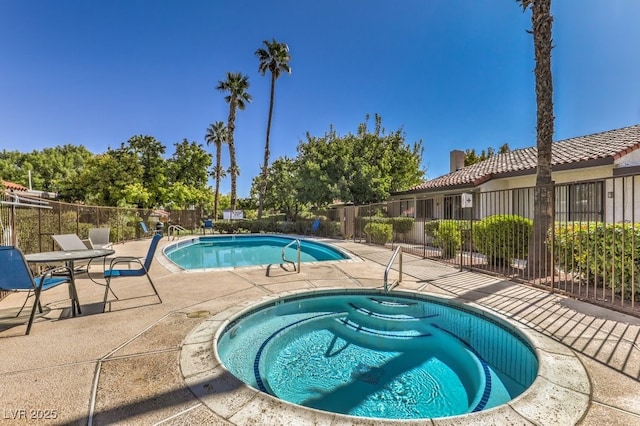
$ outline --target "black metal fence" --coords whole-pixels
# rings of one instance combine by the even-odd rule
[[[386,223],[392,230],[386,243],[391,249],[400,244],[405,252],[449,263],[463,269],[480,271],[560,292],[604,306],[630,313],[640,315],[640,227],[640,176],[632,175],[589,181],[567,183],[552,185],[553,225],[549,226],[544,239],[536,238],[533,232],[535,187],[479,192],[470,192],[465,194],[471,201],[471,207],[466,207],[461,193],[440,193],[370,205],[341,207],[336,215],[343,221],[343,234],[357,242],[376,243],[376,233],[383,232],[371,223]],[[532,269],[530,253],[537,253],[541,261]],[[412,223],[410,227],[398,218],[408,218]]]
[[[469,192],[463,196],[459,193],[424,194],[411,198],[363,206],[344,206],[328,211],[326,217],[343,236],[356,242],[385,244],[393,249],[400,244],[406,252],[449,263],[463,269],[476,270],[560,292],[598,304],[639,315],[640,278],[640,174],[595,180],[566,183],[553,185],[553,222],[543,239],[537,239],[532,231],[536,188],[531,187],[502,190]],[[143,220],[150,229],[160,223],[165,229],[171,224],[178,224],[188,230],[198,231],[204,219],[198,210],[171,211],[168,216],[153,210],[76,205],[51,201],[37,207],[15,203],[15,195],[3,194],[0,200],[0,244],[18,244],[25,253],[53,250],[53,234],[74,233],[85,239],[91,227],[111,227],[111,241],[120,242],[141,237],[142,231],[139,223]],[[538,253],[541,261],[535,269],[530,266],[531,253]]]
[[[73,233],[84,239],[88,238],[89,229],[97,227],[110,227],[110,241],[116,243],[143,237],[143,232],[140,222],[144,222],[148,229],[162,228],[167,231],[170,224],[177,224],[188,230],[198,230],[202,224],[202,216],[198,210],[186,210],[167,212],[158,210],[91,206],[72,204],[48,200],[33,199],[14,193],[0,194],[0,244],[9,245],[17,245],[25,253],[41,252],[56,249],[51,235]]]

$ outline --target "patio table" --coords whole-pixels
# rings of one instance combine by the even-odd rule
[[[72,302],[72,315],[76,317],[76,310],[81,315],[81,311],[75,284],[75,279],[74,262],[77,260],[84,260],[105,257],[114,254],[116,250],[110,249],[88,249],[86,250],[52,251],[48,252],[33,253],[25,255],[25,259],[30,263],[45,263],[64,262],[70,270],[70,282],[69,291]]]

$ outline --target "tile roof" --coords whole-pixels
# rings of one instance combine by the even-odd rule
[[[18,191],[26,191],[29,189],[28,188],[22,185],[7,181],[2,180],[2,182],[5,188],[9,190]]]
[[[610,159],[610,165],[615,160],[635,150],[640,148],[640,124],[629,127],[558,141],[553,144],[552,151],[552,166],[567,165],[574,163],[579,167],[578,163],[594,160],[605,159]],[[537,147],[530,147],[496,155],[484,161],[463,168],[445,175],[426,181],[412,188],[408,192],[448,188],[461,186],[463,187],[476,186],[493,178],[499,177],[503,174],[529,171],[534,174],[537,163]]]

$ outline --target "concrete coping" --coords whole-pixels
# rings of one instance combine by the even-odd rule
[[[184,340],[180,355],[180,367],[185,382],[200,401],[216,414],[235,424],[259,424],[270,425],[293,424],[350,424],[363,421],[364,418],[322,411],[286,402],[249,386],[235,377],[223,366],[216,349],[221,333],[230,321],[262,306],[271,304],[276,300],[306,294],[322,294],[362,292],[362,289],[329,288],[331,289],[292,291],[247,302],[229,308],[207,319],[194,329]],[[566,346],[522,324],[508,319],[502,315],[474,303],[464,303],[464,309],[493,318],[524,335],[535,349],[539,364],[538,374],[531,386],[520,395],[503,405],[475,413],[441,418],[412,420],[369,419],[380,425],[403,425],[414,424],[451,425],[471,422],[478,424],[576,424],[585,414],[591,401],[591,386],[586,370],[576,355]],[[441,296],[434,296],[424,292],[399,291],[392,293],[439,299],[455,307],[462,304]]]

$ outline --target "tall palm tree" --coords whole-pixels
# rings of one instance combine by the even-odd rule
[[[275,88],[276,81],[282,72],[291,73],[289,49],[287,44],[278,42],[273,38],[271,42],[263,40],[264,48],[259,48],[255,53],[259,60],[259,65],[258,70],[263,77],[268,70],[271,74],[271,80],[270,101],[265,144],[264,160],[260,185],[258,209],[258,218],[262,217],[263,204],[267,185],[268,169],[270,153],[270,135],[273,111]]]
[[[222,146],[227,140],[227,129],[223,122],[217,121],[208,127],[206,133],[205,138],[207,145],[215,144],[216,150],[216,162],[214,172],[215,179],[214,208],[214,219],[218,219],[218,211],[219,191],[221,178],[224,177],[225,173],[221,165]]]
[[[224,93],[228,93],[224,100],[229,104],[229,112],[227,126],[227,143],[229,147],[230,161],[230,166],[229,171],[231,178],[231,209],[235,211],[237,202],[237,177],[240,173],[237,165],[234,139],[236,112],[237,109],[244,110],[246,103],[251,103],[252,97],[246,92],[249,86],[248,77],[239,73],[227,72],[226,81],[220,81],[216,89]]]
[[[536,135],[537,155],[537,163],[536,186],[534,193],[534,222],[527,266],[529,277],[536,278],[552,273],[550,253],[545,244],[548,232],[553,224],[553,217],[554,203],[551,159],[554,129],[553,92],[551,64],[552,32],[551,0],[516,0],[525,10],[531,7],[532,13],[532,29],[535,57],[535,85],[537,109],[537,131]]]

